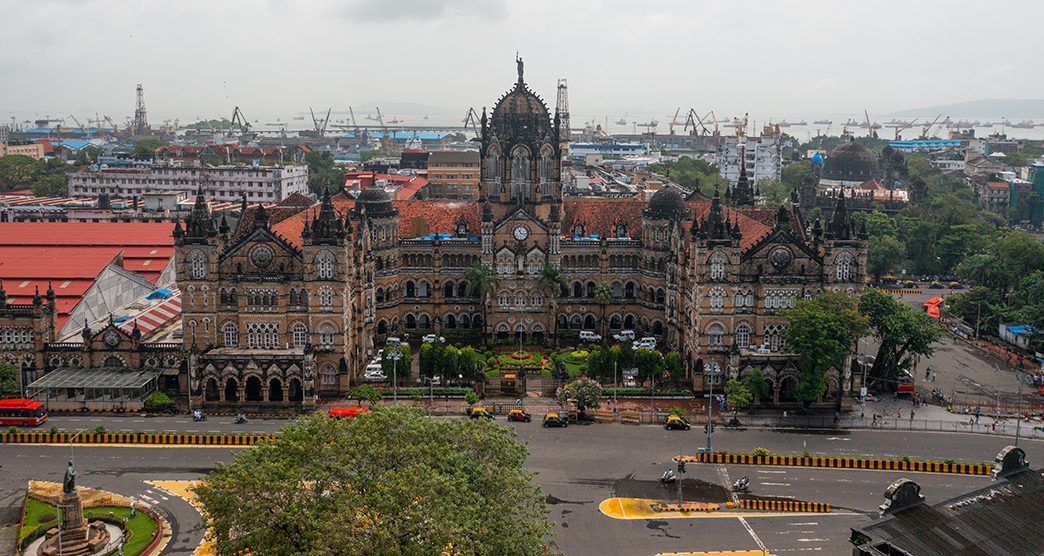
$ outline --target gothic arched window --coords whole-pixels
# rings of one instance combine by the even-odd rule
[[[529,180],[529,157],[525,148],[519,147],[512,152],[512,171],[511,176],[513,182],[524,182]]]
[[[712,348],[722,347],[724,342],[725,329],[720,323],[713,323],[707,328],[708,346]]]
[[[292,325],[290,330],[294,347],[303,347],[306,345],[308,338],[308,333],[307,328],[302,322],[297,322]]]
[[[200,280],[206,278],[207,272],[207,261],[205,255],[199,251],[194,251],[188,255],[189,275],[190,278]]]
[[[735,343],[739,349],[748,349],[751,344],[751,326],[745,323],[742,323],[737,326],[735,334]]]
[[[715,252],[710,259],[710,268],[709,272],[711,280],[720,281],[725,279],[726,267],[728,260],[724,254],[720,252]]]
[[[709,296],[710,306],[711,309],[716,309],[720,310],[724,307],[725,297],[725,291],[720,288],[716,288],[711,291]]]
[[[229,322],[223,325],[222,330],[224,338],[224,347],[238,347],[238,328],[236,324],[232,322]]]
[[[500,149],[495,146],[491,146],[487,152],[487,178],[492,181],[496,182],[501,180],[502,170],[502,161]]]
[[[836,280],[839,282],[851,282],[854,276],[854,259],[850,253],[844,252],[837,256],[835,263],[836,267]]]
[[[322,251],[316,256],[315,261],[317,277],[322,280],[330,280],[334,278],[335,272],[335,258],[329,251]]]

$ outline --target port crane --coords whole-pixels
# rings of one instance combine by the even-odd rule
[[[480,136],[479,126],[480,118],[473,107],[469,107],[468,111],[463,121],[463,126],[466,132],[469,128],[478,136]]]
[[[933,121],[926,126],[923,127],[919,139],[926,140],[930,138],[933,133],[933,129],[942,117],[941,112]]]
[[[330,109],[329,108],[325,119],[316,119],[313,109],[309,107],[315,131],[319,137],[324,137],[329,121],[330,114],[332,110],[332,106]]]
[[[674,129],[678,122],[678,116],[680,112],[680,107],[678,107],[675,112],[668,125],[669,129],[669,135],[674,135],[675,133]]]
[[[898,124],[894,126],[894,140],[900,140],[900,133],[904,130],[909,128],[917,122],[918,118],[916,118],[908,122]]]
[[[866,126],[868,129],[869,136],[872,138],[878,138],[878,133],[877,131],[881,126],[875,122],[872,123],[869,117],[867,109],[864,109],[864,113],[866,124]]]

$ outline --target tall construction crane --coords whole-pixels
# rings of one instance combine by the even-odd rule
[[[932,133],[932,130],[942,117],[941,112],[933,121],[926,126],[923,127],[920,135],[919,139],[926,140],[930,138]]]
[[[383,128],[385,127],[385,123],[383,119],[383,115],[382,115],[380,110],[379,107],[374,107],[376,108],[378,124]]]
[[[699,135],[706,136],[709,132],[709,131],[704,122],[709,117],[713,114],[713,110],[702,117],[697,114],[693,108],[690,108],[687,114],[686,121],[684,125],[683,131],[688,131],[690,135]]]
[[[313,110],[310,106],[309,108],[313,122],[314,129],[318,137],[324,137],[329,121],[330,114],[332,111],[332,107],[328,109],[325,119],[320,120],[316,118]]]
[[[473,107],[470,107],[463,121],[463,125],[466,132],[469,128],[469,125],[477,137],[481,136],[479,125],[480,119]]]
[[[678,123],[677,119],[680,112],[680,108],[679,106],[671,119],[668,124],[669,131],[669,135],[675,135],[674,128]]]
[[[243,114],[241,110],[238,106],[235,105],[228,130],[230,137],[233,130],[238,129],[245,133],[250,132],[250,124]]]
[[[911,121],[894,126],[894,140],[900,140],[900,133],[904,130],[910,128],[913,124],[917,122],[918,118],[911,120]]]
[[[557,88],[556,111],[559,117],[559,141],[561,154],[565,156],[568,149],[569,142],[571,137],[567,79],[559,79],[557,83]]]
[[[876,123],[871,123],[868,113],[868,109],[864,109],[864,113],[868,130],[869,136],[873,138],[877,138],[878,136],[877,130],[882,126]]]
[[[80,133],[88,133],[87,128],[82,125],[78,119],[74,116],[70,114],[70,118],[75,122]]]

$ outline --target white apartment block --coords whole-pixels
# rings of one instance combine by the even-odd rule
[[[782,167],[781,158],[781,143],[779,135],[772,134],[758,137],[736,136],[725,137],[723,142],[718,148],[715,159],[720,175],[728,179],[731,184],[735,185],[739,179],[740,171],[740,158],[743,153],[747,177],[752,183],[768,179],[780,180]]]
[[[275,203],[295,193],[308,194],[308,166],[229,166],[207,167],[154,166],[150,168],[109,168],[68,174],[69,196],[94,198],[103,193],[116,197],[140,196],[161,191],[185,191],[192,196],[201,184],[209,199],[220,201],[239,201],[245,193],[249,202]]]

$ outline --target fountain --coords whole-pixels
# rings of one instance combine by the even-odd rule
[[[102,520],[88,523],[84,518],[81,500],[75,486],[75,470],[71,460],[67,467],[63,481],[63,491],[57,505],[59,511],[60,523],[58,527],[50,529],[46,533],[44,542],[40,545],[38,553],[44,556],[84,556],[93,554],[107,546],[111,536]]]

